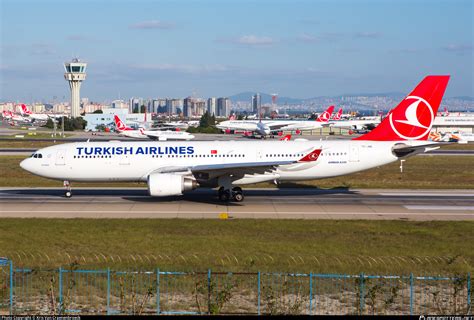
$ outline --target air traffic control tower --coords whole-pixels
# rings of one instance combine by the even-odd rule
[[[87,63],[82,62],[76,58],[69,62],[64,62],[65,72],[64,77],[69,83],[71,91],[71,117],[80,117],[80,91],[81,83],[85,80],[86,76],[85,70],[86,70]]]

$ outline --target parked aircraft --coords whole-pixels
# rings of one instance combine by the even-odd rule
[[[47,114],[35,113],[32,112],[25,104],[21,104],[20,110],[20,114],[24,117],[28,117],[33,120],[38,121],[47,121],[49,117],[48,116]]]
[[[70,181],[141,181],[147,183],[149,196],[176,196],[200,186],[219,187],[218,195],[221,200],[243,201],[244,197],[240,186],[265,181],[287,181],[310,180],[344,175],[381,166],[409,156],[439,148],[439,144],[427,141],[435,117],[449,80],[449,76],[427,76],[398,105],[380,125],[368,133],[352,140],[322,141],[212,141],[154,142],[78,142],[51,146],[37,150],[32,156],[19,163],[23,169],[40,176],[63,181],[66,187],[65,197],[71,197]]]
[[[226,131],[226,130],[235,131],[239,130],[254,133],[264,137],[276,132],[285,130],[290,131],[300,131],[320,129],[328,123],[335,106],[330,106],[327,110],[320,114],[316,120],[299,121],[297,120],[226,120],[216,125],[217,128]]]
[[[128,137],[139,139],[148,139],[164,141],[169,140],[190,140],[194,138],[194,136],[186,132],[165,130],[167,131],[153,130],[146,130],[142,128],[136,130],[124,124],[122,120],[115,114],[114,119],[117,130],[121,135]]]

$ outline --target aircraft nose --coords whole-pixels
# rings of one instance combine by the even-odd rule
[[[32,159],[28,158],[20,162],[20,167],[25,170],[31,172],[31,168],[32,168],[31,164],[31,160]]]

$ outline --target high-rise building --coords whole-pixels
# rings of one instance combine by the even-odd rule
[[[212,115],[216,116],[217,114],[217,98],[213,97],[212,97],[207,100],[207,110],[212,117]]]
[[[183,100],[181,99],[166,99],[166,112],[169,114],[178,114],[182,112],[183,112]]]
[[[183,100],[183,113],[184,117],[191,117],[193,113],[192,107],[193,102],[193,98],[192,97],[188,97]]]
[[[231,102],[229,98],[225,97],[222,97],[217,99],[217,112],[216,116],[223,117],[229,117],[231,108]]]
[[[166,99],[151,99],[148,108],[148,112],[159,113],[165,113],[167,112],[166,107]]]
[[[136,113],[140,113],[141,109],[141,107],[143,104],[143,98],[135,98],[131,97],[129,101],[129,113],[134,113],[134,111],[139,111]]]
[[[79,61],[80,60],[76,58],[69,62],[64,63],[65,72],[64,77],[69,83],[70,88],[71,92],[71,117],[80,117],[80,89],[82,81],[84,81],[86,77],[86,70],[87,64]]]
[[[261,107],[261,95],[258,93],[252,96],[252,111],[254,114],[258,114]]]

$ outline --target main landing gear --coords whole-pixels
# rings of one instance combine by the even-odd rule
[[[63,184],[66,190],[64,195],[66,198],[70,198],[72,195],[72,191],[71,186],[69,181],[64,181],[64,183]]]
[[[226,202],[231,201],[240,202],[244,200],[244,196],[243,193],[242,188],[238,187],[234,187],[230,190],[231,189],[225,189],[224,187],[220,187],[218,191],[218,196],[220,201],[222,201]]]

